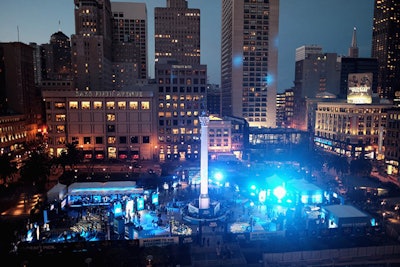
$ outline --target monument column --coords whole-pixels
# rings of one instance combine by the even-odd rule
[[[199,118],[201,125],[201,151],[200,174],[200,188],[199,205],[199,209],[209,209],[210,201],[208,193],[208,141],[209,139],[208,132],[209,116],[203,111]]]

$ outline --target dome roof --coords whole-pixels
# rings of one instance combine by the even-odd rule
[[[316,98],[337,98],[337,96],[331,93],[327,92],[322,92],[317,94],[316,93]]]

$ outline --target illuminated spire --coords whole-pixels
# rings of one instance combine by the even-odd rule
[[[353,30],[351,45],[349,49],[349,57],[356,58],[358,58],[358,49],[357,44],[356,31],[356,27],[354,27]]]

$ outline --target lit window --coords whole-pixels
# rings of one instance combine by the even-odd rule
[[[72,109],[78,109],[78,102],[76,101],[70,101],[69,104],[69,108]]]
[[[107,139],[107,143],[110,144],[115,144],[116,142],[116,137],[112,136],[109,136]]]
[[[141,109],[144,110],[149,110],[150,109],[150,105],[149,101],[142,101],[141,104]]]
[[[107,121],[115,121],[116,117],[115,114],[113,114],[109,113],[108,115],[107,113]]]
[[[65,131],[65,125],[57,125],[56,128],[57,133],[64,133]]]
[[[63,102],[58,102],[54,103],[54,108],[57,109],[64,109],[65,107],[65,103]]]
[[[56,114],[55,117],[56,121],[65,121],[66,119],[66,115],[64,114]]]
[[[81,104],[81,108],[84,109],[90,109],[90,102],[88,101],[82,101]]]
[[[132,110],[137,110],[138,108],[138,102],[136,101],[130,101],[129,104],[129,108]]]
[[[102,107],[102,102],[100,101],[94,101],[94,108],[97,109],[101,109]]]
[[[122,110],[126,109],[126,102],[124,101],[119,101],[118,104],[118,109],[122,109]]]
[[[115,109],[115,103],[112,101],[108,101],[106,104],[107,109]]]

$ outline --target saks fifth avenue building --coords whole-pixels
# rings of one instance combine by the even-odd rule
[[[45,105],[47,124],[47,140],[50,154],[56,156],[66,149],[66,143],[75,143],[78,149],[83,149],[85,160],[96,159],[148,159],[153,159],[157,157],[157,134],[155,116],[156,112],[155,108],[154,85],[137,86],[132,91],[68,91],[44,90],[42,94]]]

